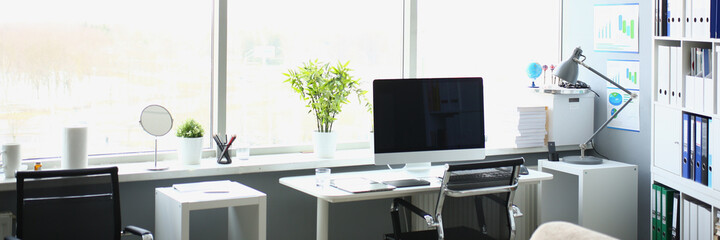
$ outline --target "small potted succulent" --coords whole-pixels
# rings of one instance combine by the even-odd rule
[[[347,67],[349,62],[344,63],[338,62],[335,66],[315,60],[316,61],[309,61],[295,70],[291,69],[283,75],[289,78],[284,82],[289,82],[294,91],[301,95],[302,100],[306,101],[309,112],[314,114],[317,128],[313,136],[315,154],[320,158],[333,158],[336,148],[336,133],[332,131],[333,124],[337,116],[341,111],[343,105],[349,102],[348,97],[354,93],[360,101],[370,105],[365,97],[366,91],[360,88],[359,80],[348,74],[352,70]]]
[[[204,129],[198,122],[193,119],[189,119],[179,126],[177,130],[176,135],[179,139],[178,156],[182,163],[186,164],[191,165],[199,164],[201,159],[202,151],[202,141],[204,133]]]

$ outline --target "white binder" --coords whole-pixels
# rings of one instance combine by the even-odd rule
[[[681,231],[682,237],[682,239],[686,240],[690,240],[691,238],[690,233],[691,228],[690,219],[691,219],[690,215],[690,211],[691,207],[690,203],[687,199],[683,199],[683,222]]]
[[[690,203],[689,212],[689,219],[690,221],[687,229],[690,233],[690,237],[687,239],[692,240],[699,240],[698,229],[699,231],[698,224],[698,205],[690,200],[689,205]]]
[[[693,109],[697,111],[701,111],[705,108],[704,99],[704,79],[701,77],[692,77],[693,81],[695,81],[695,89],[693,93],[694,95],[695,101],[694,105],[695,104]]]
[[[685,1],[685,17],[684,21],[685,27],[685,37],[693,37],[693,23],[692,25],[693,19],[693,10],[692,6],[694,1],[692,0],[689,0]]]
[[[667,17],[666,21],[668,21],[667,29],[668,33],[667,36],[671,37],[678,38],[682,37],[682,27],[683,21],[682,14],[683,0],[667,0]]]
[[[712,222],[712,217],[710,209],[706,208],[706,207],[701,205],[697,205],[698,213],[697,217],[698,221],[697,223],[698,229],[698,239],[712,239],[713,228],[714,226]]]
[[[694,94],[695,88],[695,77],[688,75],[684,75],[685,81],[685,86],[683,96],[685,104],[685,108],[693,110],[695,109],[695,98]]]
[[[670,72],[670,46],[658,46],[658,56],[657,79],[658,83],[657,86],[658,88],[656,92],[657,96],[658,102],[664,105],[670,105],[670,89],[669,91],[670,83],[670,78],[669,80]]]
[[[679,80],[682,75],[679,73],[681,68],[678,68],[678,63],[681,62],[679,57],[679,50],[678,52],[679,47],[674,47],[670,47],[669,70],[669,80],[670,78],[669,89],[670,93],[669,95],[670,101],[670,105],[673,106],[681,107],[682,102],[679,96],[682,90],[682,85],[678,84]]]

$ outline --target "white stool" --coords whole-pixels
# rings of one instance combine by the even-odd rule
[[[228,239],[243,239],[266,240],[266,194],[236,182],[226,181],[214,181],[197,183],[175,185],[179,190],[172,187],[156,188],[155,209],[155,239],[164,240],[189,240],[189,221],[190,211],[195,210],[222,208],[228,208]]]

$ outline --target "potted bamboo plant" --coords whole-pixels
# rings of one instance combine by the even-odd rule
[[[190,165],[194,165],[199,164],[202,154],[202,138],[204,134],[204,129],[198,122],[193,119],[187,119],[183,124],[179,126],[177,130],[176,135],[179,139],[178,156],[182,163]]]
[[[353,77],[348,73],[352,70],[347,67],[350,62],[342,63],[338,62],[335,66],[315,60],[316,61],[309,61],[295,70],[291,69],[283,74],[289,78],[284,82],[290,83],[293,90],[301,96],[302,100],[307,102],[307,106],[311,110],[308,112],[314,114],[317,128],[313,135],[314,149],[315,154],[320,158],[333,158],[336,148],[336,133],[332,131],[333,124],[337,116],[341,111],[343,105],[349,102],[348,97],[353,93],[357,95],[360,102],[365,102],[366,106],[370,106],[365,97],[366,91],[360,88],[359,80]]]

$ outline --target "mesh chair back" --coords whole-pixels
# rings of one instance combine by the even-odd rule
[[[524,162],[524,158],[515,158],[513,159],[495,160],[469,164],[461,164],[447,165],[435,213],[436,217],[441,218],[443,208],[447,196],[461,198],[472,197],[475,203],[470,211],[475,212],[475,221],[477,221],[477,230],[494,239],[514,239],[514,220],[511,212],[511,208],[513,203],[514,191],[517,187],[520,167]],[[451,222],[447,227],[453,227]]]
[[[18,221],[17,234],[19,238],[26,240],[43,239],[120,239],[121,228],[117,167],[88,169],[38,171],[36,172],[17,172],[17,201]]]

